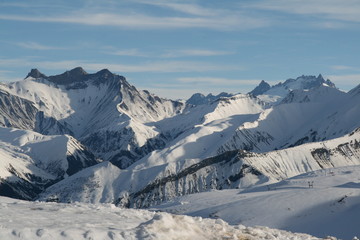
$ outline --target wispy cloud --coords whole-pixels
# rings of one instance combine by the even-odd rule
[[[262,80],[256,79],[233,79],[223,78],[205,77],[188,77],[184,78],[179,78],[176,80],[183,83],[200,84],[220,85],[232,85],[230,86],[239,85],[252,85],[256,86]]]
[[[82,11],[67,15],[55,15],[49,16],[27,15],[14,15],[0,14],[0,20],[32,22],[65,23],[72,24],[78,24],[96,26],[110,26],[135,29],[163,29],[186,28],[200,28],[220,30],[243,30],[264,27],[269,25],[269,21],[258,17],[252,17],[239,13],[234,13],[229,15],[205,16],[163,17],[146,15],[139,13],[131,13],[117,14],[105,12],[99,12],[95,13],[91,12]]]
[[[332,68],[330,69],[337,70],[355,70],[355,68],[351,66],[341,65],[335,65],[330,67]]]
[[[41,44],[34,42],[19,42],[14,44],[23,48],[37,50],[64,50],[65,48],[54,46],[50,46]]]
[[[334,82],[338,85],[342,84],[343,85],[349,85],[355,87],[355,84],[359,84],[360,82],[360,74],[348,74],[344,75],[329,75],[327,76],[330,80]]]
[[[149,54],[147,54],[143,52],[138,49],[125,49],[123,50],[118,50],[108,51],[105,53],[112,55],[122,56],[126,56],[143,57],[149,57]]]
[[[104,53],[112,55],[125,56],[143,57],[162,58],[169,58],[192,57],[208,57],[215,56],[228,55],[235,54],[235,52],[233,51],[207,50],[209,49],[187,49],[171,50],[161,51],[156,53],[146,52],[139,49],[127,49],[119,50],[114,47],[109,46],[104,48],[105,49]]]
[[[168,1],[146,1],[142,0],[144,1],[137,1],[144,4],[146,4],[161,7],[170,9],[183,13],[191,15],[200,16],[214,16],[219,15],[219,10],[215,9],[206,8],[196,4],[192,3],[193,4],[185,3],[176,3]]]
[[[204,56],[208,57],[211,56],[230,55],[235,53],[236,52],[224,51],[209,50],[201,49],[186,49],[182,50],[172,50],[162,55],[162,57],[169,58],[181,57],[194,56]]]
[[[266,10],[273,10],[280,11],[288,13],[306,15],[312,15],[321,18],[337,20],[353,22],[360,22],[360,1],[358,0],[314,0],[311,1],[295,0],[290,1],[286,0],[269,0],[265,1],[261,1],[256,3],[249,4],[248,7]]]
[[[153,72],[160,73],[183,72],[199,72],[218,71],[239,70],[240,68],[234,65],[229,65],[213,64],[204,62],[184,61],[168,61],[148,62],[136,64],[125,64],[103,63],[91,62],[79,60],[50,61],[39,61],[32,59],[0,59],[0,66],[7,67],[16,67],[20,65],[24,66],[28,66],[30,68],[34,67],[38,67],[42,69],[61,70],[67,69],[71,69],[77,66],[82,66],[85,70],[92,71],[98,71],[101,69],[107,68],[111,71],[123,73],[138,72]]]

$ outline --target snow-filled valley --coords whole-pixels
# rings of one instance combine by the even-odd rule
[[[34,68],[23,81],[0,84],[0,196],[54,203],[30,202],[1,198],[1,215],[10,217],[0,219],[1,239],[82,239],[168,239],[169,234],[173,239],[202,239],[234,239],[316,239],[303,235],[298,235],[267,228],[252,228],[258,225],[311,234],[317,237],[333,236],[348,239],[360,234],[356,216],[360,213],[357,202],[359,198],[360,132],[360,85],[347,92],[340,91],[331,81],[319,76],[302,76],[271,86],[264,81],[248,94],[234,94],[204,95],[197,93],[187,100],[173,100],[161,98],[145,90],[138,90],[123,77],[112,73],[106,69],[91,74],[79,67],[61,74],[48,77]],[[190,217],[136,210],[130,208],[144,208],[194,216]],[[44,221],[35,223],[29,220],[31,213]],[[79,218],[71,225],[70,218]],[[46,218],[55,224],[47,224]],[[89,215],[100,215],[93,219]]]

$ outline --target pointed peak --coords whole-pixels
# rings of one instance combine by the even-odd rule
[[[98,75],[112,75],[112,71],[111,73],[108,69],[103,69],[99,71],[95,74]]]
[[[80,76],[84,75],[87,75],[88,73],[81,67],[77,67],[73,69],[69,71],[68,72],[72,75]]]
[[[42,73],[37,69],[35,68],[36,69],[31,69],[31,70],[27,75],[25,78],[25,79],[29,77],[36,78],[46,78],[47,76]]]
[[[256,96],[260,95],[262,94],[269,90],[271,87],[266,81],[262,80],[257,87],[256,87],[250,92],[248,93],[253,95]]]
[[[322,80],[325,81],[322,75],[323,74],[319,74],[317,78],[318,80]]]

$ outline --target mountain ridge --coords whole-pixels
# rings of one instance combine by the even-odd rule
[[[259,184],[269,178],[264,175],[262,180],[256,180],[260,171],[239,159],[235,160],[227,159],[224,163],[219,162],[199,168],[193,166],[202,166],[204,160],[226,155],[233,152],[260,157],[268,152],[285,151],[290,148],[308,143],[325,141],[340,138],[353,131],[359,126],[360,111],[357,104],[360,99],[358,87],[348,93],[342,92],[321,76],[302,76],[271,87],[263,95],[241,94],[197,95],[201,101],[194,104],[184,101],[177,101],[161,98],[145,90],[139,90],[123,77],[104,69],[94,73],[89,73],[79,67],[58,75],[48,77],[34,68],[23,81],[0,85],[0,125],[4,127],[15,127],[37,132],[43,135],[61,135],[79,142],[93,155],[105,162],[82,170],[87,173],[79,179],[75,177],[63,179],[59,183],[66,183],[70,186],[80,183],[76,192],[89,191],[95,186],[105,187],[96,191],[114,191],[111,186],[124,190],[117,196],[106,195],[107,201],[134,206],[153,204],[141,198],[152,198],[154,202],[167,195],[156,190],[141,195],[142,188],[162,177],[176,176],[185,173],[189,167],[194,175],[208,171],[208,177],[222,183],[213,185],[224,189],[228,178],[232,188],[237,186],[233,183],[241,176],[245,176],[241,187]],[[187,187],[195,182],[184,181],[186,193],[195,193],[197,188]],[[227,166],[230,162],[238,168],[229,168],[225,171],[221,166]],[[216,173],[225,176],[223,180],[216,180]],[[168,196],[174,196],[180,193],[175,191]],[[21,148],[15,144],[10,149]],[[262,80],[265,90],[268,86]],[[100,201],[102,197],[97,196],[96,201]],[[45,190],[41,188],[36,194]],[[204,185],[202,189],[210,189]],[[107,182],[102,186],[101,181]],[[85,197],[80,201],[87,201]]]

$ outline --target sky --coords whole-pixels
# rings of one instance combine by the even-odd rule
[[[107,68],[112,72],[126,77],[130,83],[140,89],[146,89],[160,96],[173,99],[190,97],[195,92],[216,94],[223,91],[231,93],[246,93],[250,91],[263,80],[273,84],[303,75],[316,75],[321,74],[335,83],[338,88],[347,91],[360,84],[360,0],[181,0],[51,0],[0,0],[0,82],[21,81],[32,68],[36,68],[46,75],[57,75],[81,65],[89,74]]]

